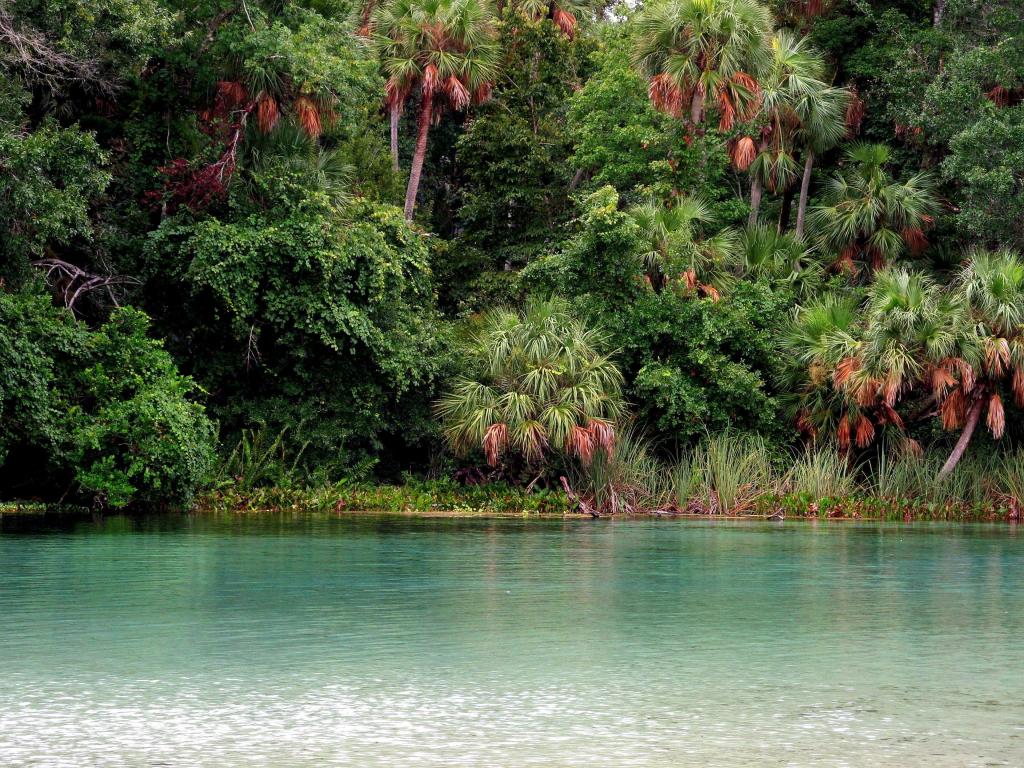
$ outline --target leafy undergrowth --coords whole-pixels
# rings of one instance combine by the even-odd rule
[[[556,516],[580,514],[584,511],[561,490],[536,490],[532,492],[499,483],[485,485],[463,486],[449,480],[391,485],[341,483],[317,488],[260,488],[252,489],[222,488],[200,497],[194,509],[199,512],[261,513],[287,510],[344,513],[368,512],[461,517],[485,516]],[[806,493],[762,494],[742,509],[723,515],[701,504],[637,510],[636,515],[659,515],[890,520],[1012,521],[1021,519],[1019,509],[1013,501],[997,499],[969,502],[952,500],[944,502],[862,495],[818,498]]]
[[[270,487],[242,490],[232,487],[222,488],[200,497],[195,507],[197,511],[240,512],[280,511],[289,509],[338,513],[379,512],[447,516],[531,516],[572,514],[576,510],[562,491],[537,490],[528,493],[521,489],[500,483],[464,486],[450,481],[427,482],[412,482],[401,485],[384,485],[344,482],[317,488],[291,489]]]
[[[924,499],[870,496],[827,497],[818,499],[806,494],[765,495],[758,499],[755,508],[756,514],[768,517],[786,517],[842,519],[966,521],[1019,521],[1022,517],[1018,503],[1013,498],[994,498],[986,500],[968,501],[951,499],[939,502]]]

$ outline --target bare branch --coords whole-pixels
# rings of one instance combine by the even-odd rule
[[[108,96],[116,91],[117,83],[106,75],[101,62],[94,58],[79,58],[61,51],[51,44],[43,33],[27,24],[17,21],[4,3],[0,0],[0,61],[17,70],[28,80],[43,83],[56,92],[68,84],[77,84]]]
[[[97,289],[106,289],[114,304],[118,305],[113,289],[116,285],[137,285],[141,282],[134,277],[118,275],[100,275],[88,272],[59,258],[45,258],[31,262],[32,265],[45,270],[47,282],[57,290],[65,306],[74,312],[76,302],[83,296]]]

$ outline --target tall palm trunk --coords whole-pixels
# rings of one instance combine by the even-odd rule
[[[811,173],[815,157],[813,149],[808,147],[800,190],[796,227],[795,231],[798,238],[803,238],[804,231]]]
[[[390,142],[393,170],[397,172],[399,168],[398,139],[400,115],[400,106],[397,104],[392,104],[390,112]]]
[[[426,152],[428,136],[432,114],[433,93],[425,90],[423,94],[419,124],[416,144],[411,166],[404,209],[406,221],[412,221],[418,190],[419,183]]]
[[[759,211],[762,195],[762,184],[760,178],[754,175],[751,181],[750,204],[751,208],[748,220],[748,227],[753,227],[757,224]]]
[[[757,172],[757,165],[751,166],[751,181],[750,204],[751,208],[748,220],[748,227],[752,227],[756,225],[758,221],[759,208],[761,203],[763,191],[763,187],[761,179]],[[766,151],[768,146],[766,141],[762,140],[758,149],[758,158]]]
[[[691,103],[690,115],[691,123],[695,126],[699,125],[701,121],[703,110],[705,97],[699,88],[695,88]]]
[[[979,397],[968,412],[964,428],[952,452],[940,471],[937,478],[940,482],[950,475],[962,457],[966,450],[979,420],[984,401]]]
[[[789,229],[792,210],[792,204],[796,191],[794,187],[788,187],[784,192],[777,227],[777,232],[781,234]]]

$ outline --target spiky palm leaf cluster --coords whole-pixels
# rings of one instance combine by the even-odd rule
[[[1008,390],[1019,405],[1024,406],[1024,263],[1014,252],[973,253],[951,286],[943,286],[922,273],[892,268],[879,272],[859,303],[855,298],[830,295],[799,310],[786,343],[795,363],[793,389],[796,393],[798,425],[806,432],[833,431],[841,447],[865,447],[875,439],[877,428],[892,425],[902,432],[905,422],[897,408],[914,394],[920,414],[937,414],[946,430],[964,427],[972,410],[986,409],[986,423],[994,438],[1002,437],[1005,425],[1003,393]]]
[[[497,466],[505,454],[512,453],[537,466],[551,452],[563,453],[588,464],[598,452],[610,453],[615,443],[615,423],[625,410],[621,399],[622,375],[606,351],[606,336],[573,318],[564,299],[533,303],[522,311],[494,310],[484,318],[481,330],[473,337],[470,352],[480,370],[479,376],[461,378],[436,406],[448,444],[460,456],[481,449],[490,465]]]
[[[372,12],[369,32],[374,47],[381,60],[386,77],[386,102],[389,107],[403,105],[417,90],[457,111],[465,109],[471,102],[478,103],[489,98],[499,56],[491,4],[478,0],[393,0],[376,6]],[[435,110],[434,119],[439,118],[441,110]]]
[[[815,249],[791,232],[779,232],[776,227],[758,224],[743,230],[739,240],[736,262],[737,271],[741,276],[759,279],[765,278],[785,281],[793,285],[801,295],[805,295],[819,286],[824,276],[824,269],[817,257]]]
[[[965,306],[974,340],[971,376],[962,376],[951,388],[944,377],[934,385],[952,389],[943,399],[941,414],[946,428],[955,428],[964,423],[972,402],[987,401],[986,424],[995,438],[1002,437],[1005,425],[1002,391],[1010,394],[1018,407],[1024,407],[1024,262],[1018,254],[1008,250],[991,252],[975,251],[957,276],[954,287]]]
[[[931,177],[926,173],[919,173],[902,182],[891,178],[885,170],[890,154],[886,145],[859,143],[849,148],[845,154],[849,168],[829,180],[824,202],[812,209],[811,216],[817,233],[825,247],[836,254],[838,266],[854,271],[857,262],[867,263],[873,269],[880,269],[909,252],[916,255],[927,247],[926,229],[932,222],[938,207]]]
[[[632,208],[627,212],[637,224],[644,250],[642,256],[648,280],[656,290],[662,290],[673,278],[690,290],[696,290],[717,299],[726,277],[725,268],[735,255],[737,238],[733,230],[724,230],[712,235],[705,235],[705,228],[713,222],[709,203],[697,196],[679,196],[669,206],[653,198]]]
[[[816,152],[833,146],[841,140],[846,130],[844,115],[848,95],[845,90],[830,86],[826,80],[826,69],[823,57],[809,45],[807,38],[800,38],[783,29],[771,38],[766,66],[757,74],[761,87],[761,110],[764,120],[758,139],[744,137],[734,142],[731,149],[732,159],[738,169],[750,169],[770,191],[775,192],[790,187],[799,177],[799,164],[794,156],[800,148],[813,148]]]
[[[570,40],[574,38],[581,23],[591,18],[594,14],[594,3],[587,0],[520,0],[513,5],[520,12],[532,20],[551,19],[564,36]]]
[[[700,124],[708,102],[718,110],[720,130],[730,130],[737,120],[750,119],[760,104],[761,90],[755,75],[763,67],[771,26],[771,17],[767,8],[756,0],[661,0],[644,9],[637,22],[637,41],[634,53],[635,62],[644,74],[650,78],[650,97],[656,107],[677,117],[688,109],[692,123]]]

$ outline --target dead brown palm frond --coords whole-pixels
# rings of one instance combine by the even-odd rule
[[[745,136],[738,139],[733,142],[730,151],[730,155],[734,166],[737,170],[744,171],[748,169],[758,154],[754,140],[750,136]]]
[[[843,249],[835,262],[835,267],[838,272],[853,276],[857,271],[855,261],[860,255],[860,248],[855,244],[850,244]]]
[[[989,399],[986,423],[993,437],[998,440],[1002,437],[1005,429],[1005,412],[1001,397],[998,393],[993,393]]]
[[[571,13],[555,6],[552,15],[553,20],[565,37],[572,41],[575,34],[577,23],[576,17]]]
[[[315,139],[319,137],[322,131],[322,125],[319,110],[313,100],[306,96],[301,96],[296,98],[292,105],[297,121],[304,132],[310,137]]]
[[[796,417],[795,424],[797,429],[801,434],[813,439],[817,436],[817,429],[809,412],[805,409],[800,409]]]
[[[1010,351],[1008,341],[1004,338],[990,338],[985,340],[985,367],[988,373],[997,378],[1001,377],[1010,365]]]
[[[910,456],[916,458],[922,458],[924,455],[924,450],[919,441],[916,440],[908,436],[905,436],[901,444],[901,450],[904,455]]]
[[[492,467],[497,466],[501,456],[507,448],[509,441],[508,426],[504,423],[499,422],[490,425],[487,429],[482,442],[482,446],[487,463]]]
[[[436,93],[440,85],[440,76],[437,66],[431,63],[427,65],[424,69],[422,80],[422,88],[425,93],[432,94]]]
[[[964,423],[968,408],[968,401],[963,389],[958,387],[950,392],[940,405],[939,411],[943,427],[948,430],[956,429]]]
[[[713,285],[707,284],[700,284],[699,289],[701,294],[712,301],[717,303],[721,298],[720,292]]]
[[[890,405],[887,403],[883,402],[880,407],[884,416],[884,422],[892,424],[902,431],[905,425],[903,420],[899,413]]]
[[[837,441],[841,449],[845,451],[849,449],[851,442],[851,433],[850,416],[844,414],[840,419],[836,433]]]
[[[1019,367],[1015,367],[1013,372],[1012,381],[1012,387],[1014,394],[1014,400],[1018,407],[1024,407],[1024,371]]]
[[[244,86],[241,82],[233,80],[224,80],[217,83],[217,97],[225,111],[229,111],[241,105],[246,102],[248,97],[247,92]]]
[[[894,373],[891,373],[886,379],[882,387],[882,399],[884,404],[891,409],[895,405],[903,391],[904,383],[902,379]]]
[[[1008,88],[998,85],[987,91],[985,95],[990,101],[998,107],[1004,107],[1008,105],[1010,100],[1010,92]]]
[[[865,105],[863,101],[859,96],[859,92],[856,86],[851,86],[849,90],[849,94],[845,116],[846,132],[847,138],[853,138],[859,133],[865,114]]]
[[[945,367],[949,364],[946,360],[939,365],[931,368],[930,373],[931,388],[935,397],[940,398],[952,387],[956,385],[957,381],[951,372]]]
[[[410,90],[408,86],[391,77],[387,81],[385,85],[385,104],[389,109],[396,107],[401,111],[408,97]]]
[[[917,256],[924,252],[928,245],[928,239],[921,228],[916,226],[903,229],[901,233],[903,239],[906,243],[912,255]]]
[[[850,387],[858,405],[865,407],[873,405],[877,402],[880,388],[880,382],[876,379],[866,376],[853,378]]]
[[[576,456],[585,465],[589,465],[593,459],[594,445],[594,439],[590,432],[585,428],[575,423],[572,427],[566,439],[565,449],[568,454]]]
[[[728,90],[723,88],[719,91],[717,96],[720,115],[719,130],[723,132],[731,131],[736,117],[737,111],[734,105],[732,97]]]
[[[860,360],[856,357],[847,357],[840,361],[836,366],[833,376],[833,381],[836,388],[839,389],[843,388],[852,375],[860,370]]]
[[[491,98],[492,90],[492,86],[490,82],[485,82],[478,86],[474,92],[472,98],[473,104],[478,105],[485,103]]]
[[[470,94],[467,88],[459,79],[453,75],[448,77],[444,84],[444,91],[452,108],[460,112],[470,104]]]
[[[954,362],[956,368],[960,376],[960,387],[964,393],[969,393],[973,391],[976,381],[976,375],[973,366],[961,358],[956,358]]]
[[[874,438],[875,432],[875,427],[871,419],[862,414],[857,424],[856,435],[856,443],[859,448],[864,448],[868,446]]]
[[[648,89],[649,97],[655,108],[674,117],[680,117],[682,113],[683,95],[682,91],[669,75],[662,73],[651,78]]]
[[[273,130],[279,119],[280,114],[278,104],[275,98],[263,91],[257,99],[257,124],[260,131],[265,134]]]
[[[595,447],[599,447],[606,455],[610,456],[614,450],[615,444],[615,432],[614,427],[610,421],[603,419],[595,419],[593,418],[589,420],[587,428],[591,435]]]

